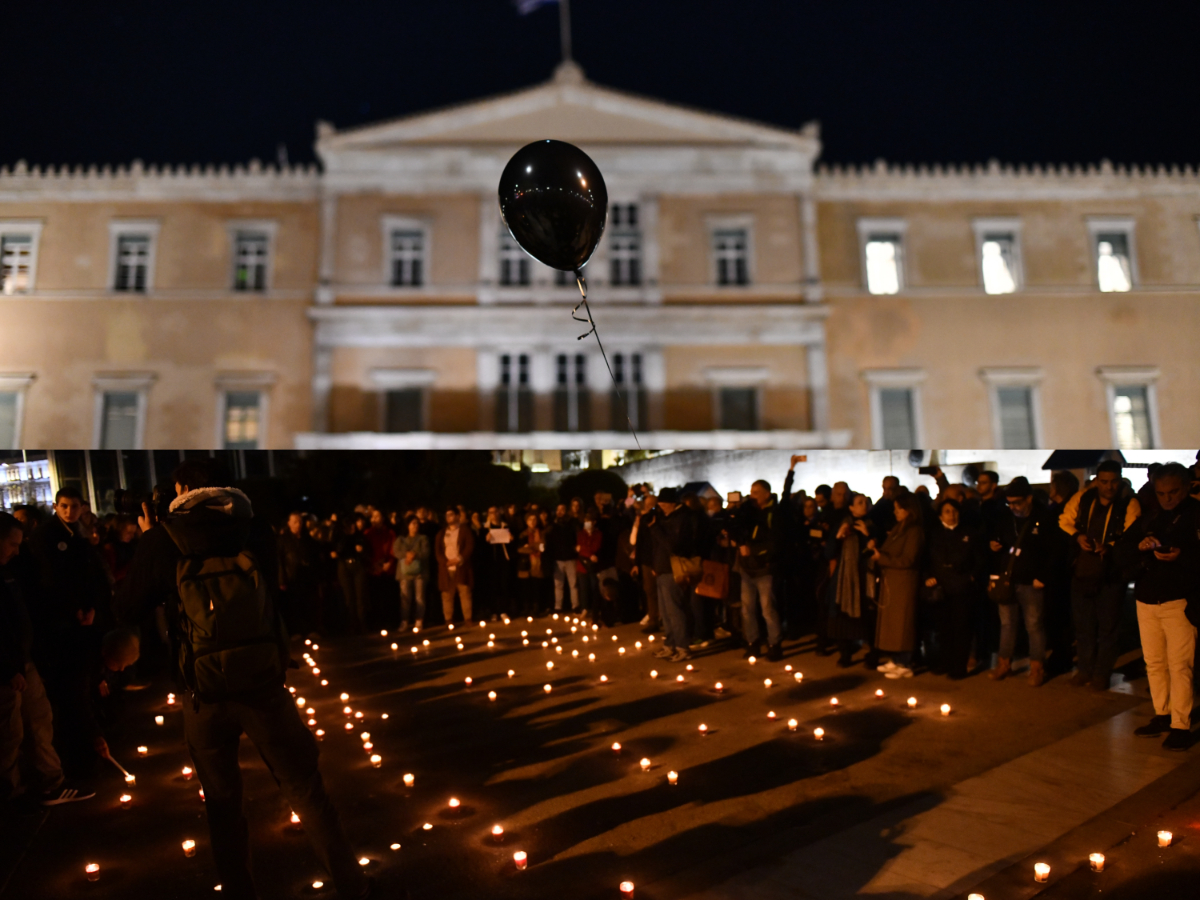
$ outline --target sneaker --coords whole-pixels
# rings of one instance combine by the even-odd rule
[[[1162,744],[1163,749],[1177,751],[1185,751],[1189,749],[1191,742],[1190,732],[1185,729],[1170,728],[1169,733],[1167,737]]]
[[[89,799],[95,796],[95,792],[79,788],[69,788],[64,786],[58,789],[45,793],[40,801],[42,806],[52,806]]]
[[[688,650],[699,650],[707,648],[710,644],[710,641],[706,640],[699,640],[693,642],[688,645]]]
[[[650,618],[648,614],[643,617],[639,623],[638,622],[639,626],[644,627],[650,624]]]
[[[714,629],[714,638],[718,640],[724,640],[732,637],[732,633],[719,626]]]
[[[893,672],[898,668],[894,662],[889,660],[887,663],[877,666],[876,670],[882,673],[887,674]]]
[[[1171,729],[1171,715],[1154,715],[1147,724],[1133,730],[1134,736],[1151,737],[1155,737],[1168,733]]]
[[[675,653],[674,648],[663,646],[653,653],[653,657],[661,659],[670,659]]]
[[[911,678],[915,674],[911,668],[904,666],[896,666],[895,670],[891,673],[889,673],[884,677],[906,678]]]
[[[670,657],[669,661],[674,662],[682,662],[692,658],[690,653],[685,648],[678,648],[675,652],[673,656]]]

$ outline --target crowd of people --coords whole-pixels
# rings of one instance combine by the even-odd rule
[[[1069,471],[1054,472],[1045,490],[1018,476],[1002,487],[995,471],[976,472],[971,484],[952,484],[936,470],[937,492],[905,489],[895,476],[884,477],[877,500],[843,482],[795,492],[796,456],[778,494],[767,480],[754,481],[746,495],[632,485],[624,496],[569,497],[552,508],[538,504],[385,510],[366,505],[324,517],[293,511],[258,556],[288,633],[312,637],[571,611],[602,627],[637,622],[644,633],[663,633],[656,655],[675,662],[736,643],[746,657],[782,658],[785,642],[899,679],[927,670],[956,680],[984,670],[997,682],[1014,675],[1014,660],[1027,656],[1029,685],[1069,672],[1071,684],[1106,690],[1120,651],[1136,637],[1123,628],[1128,586],[1134,584],[1138,631],[1156,712],[1142,732],[1166,737],[1166,746],[1188,746],[1196,626],[1200,619],[1200,504],[1194,471],[1178,463],[1152,467],[1149,480],[1135,493],[1117,461],[1104,462],[1084,486]],[[97,760],[106,755],[105,725],[119,710],[119,687],[136,687],[175,665],[179,613],[171,602],[122,603],[122,596],[146,595],[148,580],[175,577],[136,563],[153,522],[130,515],[95,516],[75,489],[63,488],[48,516],[29,506],[0,518],[0,797],[20,793],[19,749],[27,745],[31,777],[45,803],[80,799]]]

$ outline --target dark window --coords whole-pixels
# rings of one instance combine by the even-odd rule
[[[267,264],[269,247],[269,239],[265,234],[238,232],[235,241],[235,254],[234,287],[235,291],[262,291],[266,289]]]
[[[750,431],[758,429],[758,403],[757,390],[753,388],[743,388],[725,387],[719,389],[720,422],[719,429]]]
[[[385,394],[385,431],[391,433],[424,431],[424,391],[421,387],[389,390]]]
[[[127,291],[144,292],[147,288],[150,245],[150,238],[145,235],[121,235],[118,239],[114,284],[114,289],[118,291]]]
[[[512,236],[506,230],[501,237],[501,244],[499,249],[500,275],[500,284],[507,286],[529,285],[531,281],[530,259]]]
[[[748,237],[746,229],[720,229],[713,232],[713,245],[716,264],[716,277],[718,285],[745,285],[749,283],[748,259]]]
[[[530,360],[528,354],[501,354],[500,359],[500,384],[497,392],[495,408],[496,418],[496,431],[501,432],[527,432],[531,430],[532,422],[533,401],[529,374]]]
[[[424,244],[424,233],[419,230],[396,230],[391,233],[391,285],[396,286],[421,286],[424,282],[425,251]]]
[[[621,430],[630,426],[636,429],[644,427],[646,414],[646,399],[642,371],[642,355],[638,353],[615,353],[612,359],[613,377],[619,389],[612,392],[611,401],[612,419],[610,427],[614,430]]]
[[[587,386],[587,357],[583,354],[558,354],[556,358],[556,385],[554,397],[554,430],[562,432],[590,431],[590,397]]]

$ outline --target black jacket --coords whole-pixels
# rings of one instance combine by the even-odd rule
[[[1018,549],[1015,544],[1027,520],[1018,518],[1006,510],[997,522],[992,538],[1002,545],[1001,551],[992,553],[991,572],[996,573],[1003,572],[1012,556],[1014,562],[1012,581],[1013,585],[1031,585],[1034,579],[1048,585],[1056,575],[1065,545],[1062,532],[1055,519],[1045,506],[1035,500],[1028,519],[1029,525]]]
[[[1138,601],[1155,604],[1180,599],[1188,600],[1188,615],[1193,622],[1200,621],[1200,501],[1188,496],[1174,510],[1166,511],[1158,510],[1154,515],[1138,519],[1118,542],[1117,551],[1123,563],[1135,573],[1135,596]],[[1164,549],[1180,548],[1181,556],[1170,562],[1158,560],[1153,551],[1140,551],[1137,545],[1148,536],[1156,537]]]
[[[929,530],[927,542],[927,560],[923,579],[935,578],[948,597],[960,597],[968,594],[982,583],[985,545],[979,532],[964,527],[961,523],[953,530],[947,528],[938,520]]]
[[[696,513],[681,504],[669,516],[664,514],[662,509],[656,507],[648,516],[648,521],[643,521],[641,532],[650,537],[651,565],[657,575],[672,574],[670,556],[693,557],[699,554],[698,518]],[[639,534],[639,546],[642,539]]]
[[[26,664],[32,660],[33,630],[18,581],[10,564],[0,568],[0,685],[6,684],[13,676],[24,672]]]
[[[51,632],[78,626],[77,612],[95,609],[99,617],[106,615],[110,607],[111,588],[101,557],[94,547],[78,532],[78,528],[67,526],[58,516],[52,516],[49,520],[36,528],[30,538],[30,548],[38,569],[38,597],[28,599],[31,615],[38,630]]]
[[[557,520],[545,530],[545,558],[553,562],[574,560],[577,556],[576,547],[577,536],[580,525],[578,521],[570,517],[563,520]]]

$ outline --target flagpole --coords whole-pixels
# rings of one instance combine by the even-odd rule
[[[569,62],[572,58],[569,0],[559,0],[560,18],[560,35],[562,58],[562,62]]]

